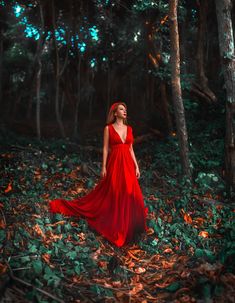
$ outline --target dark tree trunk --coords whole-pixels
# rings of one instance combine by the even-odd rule
[[[74,130],[73,134],[74,138],[77,138],[78,136],[78,119],[79,107],[81,99],[81,55],[79,55],[78,67],[77,82],[77,95],[75,108],[74,125]]]
[[[111,70],[110,70],[111,68],[109,62],[108,64],[107,79],[107,96],[106,111],[106,117],[109,111],[111,100]]]
[[[42,65],[41,58],[43,50],[43,45],[44,45],[43,41],[44,41],[43,37],[44,27],[44,18],[42,5],[39,1],[40,16],[41,22],[41,26],[40,37],[38,43],[38,48],[37,61],[38,67],[36,77],[36,122],[37,136],[40,141],[41,137],[41,101],[40,97],[41,85],[41,77]]]
[[[199,9],[198,32],[197,47],[196,60],[197,78],[195,83],[193,83],[192,90],[193,93],[201,99],[203,99],[207,102],[209,103],[216,102],[217,100],[216,96],[214,94],[211,90],[208,85],[208,80],[205,73],[204,63],[205,45],[205,35],[207,31],[207,20],[208,4],[208,0],[200,0],[199,2],[198,0],[199,5]]]
[[[53,0],[52,3],[52,13],[53,33],[53,39],[55,54],[55,110],[57,122],[58,123],[61,134],[61,135],[64,139],[66,137],[63,123],[61,118],[60,111],[60,76],[61,78],[60,63],[59,52],[56,37],[55,32],[56,28],[55,13],[55,4]]]
[[[224,78],[227,97],[226,104],[226,125],[225,148],[225,175],[227,186],[229,193],[235,190],[235,57],[234,42],[232,21],[231,17],[232,5],[232,0],[216,0],[216,11],[218,24],[218,28],[220,51],[221,60]]]
[[[165,81],[161,81],[160,85],[161,99],[161,104],[164,118],[166,122],[167,128],[167,132],[168,134],[172,132],[173,127],[172,126],[172,121],[171,116],[169,111],[169,107],[167,95],[166,85]]]
[[[184,108],[182,98],[180,79],[180,63],[179,40],[178,27],[177,14],[178,0],[171,0],[170,3],[169,13],[170,29],[171,65],[171,74],[172,92],[174,109],[175,113],[177,132],[180,148],[180,155],[182,166],[183,173],[191,180],[191,174],[189,161],[188,140],[187,130],[186,126]]]
[[[3,30],[1,27],[0,32],[0,103],[1,107],[3,105],[2,102],[3,104],[2,99],[2,75],[3,59]]]

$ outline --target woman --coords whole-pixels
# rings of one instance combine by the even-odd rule
[[[146,217],[148,210],[145,206],[141,190],[137,179],[141,176],[133,148],[133,138],[132,127],[127,124],[127,107],[125,103],[121,102],[116,102],[111,107],[107,119],[107,124],[104,129],[103,148],[103,161],[102,165],[101,178],[93,190],[86,195],[70,201],[62,199],[57,199],[50,202],[50,211],[54,213],[61,213],[65,215],[81,217],[85,218],[89,225],[111,242],[120,247],[135,240],[137,235],[147,230]]]

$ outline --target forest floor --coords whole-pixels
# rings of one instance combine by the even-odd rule
[[[137,243],[120,248],[115,247],[89,227],[85,220],[48,213],[48,200],[61,197],[71,199],[85,194],[93,188],[99,178],[101,166],[101,154],[97,149],[85,150],[80,146],[64,140],[47,140],[39,141],[8,133],[1,134],[0,171],[0,266],[0,302],[77,302],[133,302],[137,303],[158,302],[234,302],[235,297],[234,288],[235,283],[234,266],[235,255],[234,204],[234,197],[228,198],[223,178],[223,137],[214,125],[213,130],[209,129],[193,135],[190,141],[190,157],[193,169],[193,180],[192,184],[180,178],[180,165],[178,143],[175,135],[160,140],[156,138],[133,146],[140,166],[141,174],[139,181],[149,213],[147,219],[148,233],[142,236]],[[88,144],[101,148],[101,140],[91,138]]]

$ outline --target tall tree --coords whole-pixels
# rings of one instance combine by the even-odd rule
[[[63,73],[67,65],[68,57],[68,55],[67,55],[63,65],[62,70],[60,66],[59,48],[57,42],[58,44],[56,37],[56,19],[55,12],[56,8],[54,0],[51,2],[52,6],[52,18],[53,32],[52,30],[53,41],[55,53],[55,110],[57,122],[59,126],[61,134],[61,135],[64,139],[66,136],[65,132],[64,127],[60,113],[60,86],[60,80]],[[67,46],[67,52],[68,50],[68,44]]]
[[[4,29],[0,28],[0,105],[2,102],[2,75],[3,59],[3,30]]]
[[[171,65],[171,79],[173,102],[175,114],[177,133],[179,141],[180,149],[180,156],[184,175],[191,179],[191,174],[189,161],[188,140],[187,130],[186,125],[184,108],[182,99],[182,95],[180,79],[180,53],[179,44],[178,21],[177,16],[178,0],[170,0],[169,12],[170,32],[170,43]]]
[[[216,0],[216,12],[218,25],[218,29],[220,52],[222,66],[224,78],[227,97],[226,102],[226,125],[225,148],[225,176],[229,192],[231,193],[231,190],[235,190],[235,52],[234,47],[233,28],[231,15],[232,7],[232,0]]]
[[[206,38],[207,28],[207,20],[208,4],[208,0],[200,0],[198,1],[199,9],[198,28],[197,47],[196,58],[197,62],[196,66],[197,70],[197,78],[195,82],[193,84],[192,90],[196,95],[210,103],[216,102],[217,100],[216,96],[215,95],[209,87],[208,83],[208,79],[205,71],[204,64],[205,58],[204,60],[205,46],[204,48]]]
[[[41,100],[40,96],[41,86],[41,82],[42,64],[42,60],[41,60],[44,44],[45,39],[44,28],[44,19],[42,3],[39,1],[40,18],[41,22],[41,26],[40,37],[38,41],[37,52],[37,61],[38,67],[36,75],[36,122],[37,136],[40,141],[41,138]]]

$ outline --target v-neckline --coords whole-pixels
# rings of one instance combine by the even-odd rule
[[[115,132],[116,132],[120,139],[123,145],[124,144],[125,144],[127,139],[128,131],[128,126],[127,124],[126,137],[124,141],[125,142],[123,142],[121,137],[119,133],[117,132],[112,123],[111,124],[112,126]]]

